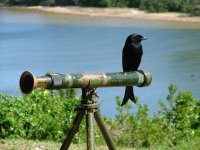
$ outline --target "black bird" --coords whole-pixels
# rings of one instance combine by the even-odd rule
[[[146,40],[147,38],[142,36],[139,34],[132,34],[128,36],[125,42],[125,44],[123,48],[122,57],[122,62],[123,70],[124,72],[137,71],[138,68],[140,64],[143,53],[143,49],[141,43],[142,40]],[[121,106],[125,105],[129,99],[136,103],[136,102],[133,91],[133,87],[131,86],[127,86],[125,90],[125,94]]]

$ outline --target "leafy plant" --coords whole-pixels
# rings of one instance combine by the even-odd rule
[[[66,98],[63,94],[62,97],[58,96],[58,94],[54,91],[51,92],[46,90],[39,89],[30,94],[31,95],[26,95],[22,98],[1,94],[0,101],[0,113],[1,117],[0,124],[1,132],[0,137],[20,137],[32,139],[36,139],[40,140],[45,139],[60,141],[62,140],[67,132],[74,116],[75,115],[74,110],[79,103],[79,99],[73,95],[73,97],[69,96],[70,91],[66,92]]]
[[[170,109],[166,107],[163,102],[160,102],[160,106],[161,104],[163,118],[166,123],[168,126],[168,133],[170,130],[175,134],[173,137],[173,143],[176,144],[180,138],[187,138],[191,136],[195,135],[195,132],[199,132],[200,122],[200,104],[199,106],[200,101],[194,98],[191,92],[187,91],[185,91],[179,92],[175,97],[176,91],[177,93],[177,88],[175,85],[171,84],[169,87],[169,94],[167,98],[168,101],[170,105]]]
[[[177,94],[177,87],[172,84],[169,87],[169,94],[167,97],[167,101],[169,102],[169,106],[167,106],[162,102],[160,102],[161,109],[159,112],[155,113],[154,117],[148,117],[148,109],[147,105],[142,105],[139,103],[137,103],[137,112],[131,112],[132,107],[129,103],[124,107],[120,107],[121,101],[120,97],[116,97],[118,114],[116,117],[116,127],[111,129],[118,130],[117,135],[115,139],[118,144],[124,146],[124,145],[128,146],[141,147],[148,147],[162,143],[166,143],[170,146],[174,147],[178,143],[184,139],[186,140],[199,135],[200,131],[200,101],[194,98],[191,92],[187,91],[182,91]]]
[[[116,140],[119,145],[125,145],[137,147],[148,147],[158,142],[160,142],[160,137],[161,139],[164,133],[163,131],[164,125],[162,118],[157,117],[153,118],[148,117],[148,109],[147,105],[144,105],[144,106],[139,103],[135,104],[137,105],[137,112],[131,112],[132,107],[130,104],[126,104],[125,108],[120,106],[122,100],[118,97],[116,98],[117,102],[117,109],[119,114],[116,117],[117,124],[121,124],[118,128],[118,137]]]

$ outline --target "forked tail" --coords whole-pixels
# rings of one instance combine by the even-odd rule
[[[121,106],[125,105],[128,101],[129,99],[135,103],[136,103],[136,102],[133,91],[133,87],[131,86],[127,86],[125,90],[125,93]]]

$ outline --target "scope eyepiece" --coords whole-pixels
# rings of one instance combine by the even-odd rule
[[[31,92],[34,88],[34,77],[30,72],[26,71],[21,75],[20,81],[20,85],[21,91],[25,94],[27,94]]]

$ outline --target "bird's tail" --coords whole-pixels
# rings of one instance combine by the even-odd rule
[[[125,90],[125,93],[121,106],[125,105],[128,101],[129,99],[135,103],[136,103],[136,102],[133,91],[133,87],[131,86],[127,86]]]

